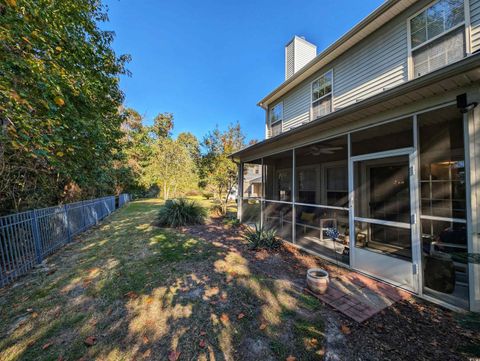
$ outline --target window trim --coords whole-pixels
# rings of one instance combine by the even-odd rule
[[[313,121],[321,118],[324,116],[316,117],[318,118],[313,118],[313,103],[322,100],[330,95],[331,97],[330,113],[332,113],[334,108],[334,99],[333,95],[334,91],[334,75],[333,68],[332,68],[320,75],[310,82],[310,104],[309,117],[310,121]],[[313,100],[313,83],[328,74],[329,73],[331,73],[331,91],[327,94],[326,94],[315,100]]]
[[[463,26],[464,28],[465,50],[466,54],[465,58],[471,55],[471,34],[470,13],[469,0],[463,0],[464,6],[464,21],[463,21],[450,29],[430,39],[419,45],[412,47],[411,36],[411,20],[423,12],[437,3],[442,0],[435,0],[426,5],[409,17],[407,19],[407,41],[408,55],[407,59],[408,71],[408,80],[416,79],[414,75],[413,52],[443,37],[452,32],[457,30]]]
[[[273,106],[271,106],[268,113],[269,113],[268,121],[270,126],[274,125],[280,122],[283,122],[284,116],[284,106],[283,101],[284,100],[280,101]],[[281,119],[278,120],[272,123],[271,120],[270,113],[272,110],[272,109],[281,104],[282,106],[282,112]],[[283,126],[282,129],[283,131]]]

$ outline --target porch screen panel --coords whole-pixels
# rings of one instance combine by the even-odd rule
[[[295,243],[304,248],[324,256],[338,263],[349,264],[349,212],[345,210],[303,205],[296,205],[295,210],[295,220],[296,238]]]
[[[241,222],[247,224],[254,224],[258,227],[260,226],[261,212],[261,204],[260,200],[254,199],[243,199],[242,202],[242,217]]]
[[[268,230],[275,230],[276,235],[287,241],[292,242],[292,205],[290,204],[273,202],[265,201],[263,205],[264,228]]]
[[[261,159],[248,162],[243,164],[243,198],[249,198],[260,199],[263,195],[263,178],[262,165]]]
[[[455,106],[453,106],[418,115],[420,158],[420,175],[422,246],[424,281],[424,292],[432,296],[454,305],[466,308],[468,304],[468,277],[466,204],[465,157],[463,119],[462,115]]]
[[[292,183],[293,151],[287,151],[270,156],[263,159],[265,180],[265,199],[279,201],[288,202],[292,202]]]
[[[347,135],[308,145],[295,150],[295,186],[296,195],[295,200],[296,204],[295,211],[295,243],[306,249],[327,257],[334,261],[349,264],[349,244],[348,179],[348,140]]]
[[[407,118],[401,120],[355,132],[351,133],[352,149],[352,156],[356,156],[364,154],[373,153],[397,149],[411,147],[413,146],[413,118]]]
[[[301,203],[334,206],[339,207],[348,207],[348,152],[347,137],[343,136],[329,140],[320,142],[300,148],[296,149],[295,156],[296,174],[296,202]]]

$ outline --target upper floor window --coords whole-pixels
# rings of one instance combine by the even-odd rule
[[[410,43],[413,71],[413,77],[419,77],[437,69],[462,59],[465,55],[465,19],[464,0],[439,0],[409,20],[410,32]]]
[[[311,87],[312,100],[311,109],[312,107],[311,115],[312,121],[327,114],[332,111],[332,71],[329,71],[317,79],[312,82]]]
[[[269,120],[271,132],[271,136],[274,136],[280,134],[282,130],[283,112],[283,102],[279,102],[281,103],[278,103],[274,106],[270,108],[269,115]]]

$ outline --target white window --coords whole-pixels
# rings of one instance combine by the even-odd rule
[[[462,59],[466,55],[465,36],[465,17],[464,0],[439,0],[409,20],[411,57],[412,61],[412,74],[414,78],[421,76],[442,67]]]
[[[311,119],[314,120],[327,114],[332,111],[332,71],[329,71],[317,79],[312,82],[311,87],[312,100],[311,109]]]
[[[274,106],[270,108],[269,115],[269,120],[271,132],[271,136],[275,136],[281,133],[282,132],[283,110],[283,102],[279,102],[281,103],[278,103]]]

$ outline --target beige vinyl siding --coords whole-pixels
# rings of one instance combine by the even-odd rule
[[[472,52],[480,50],[480,0],[470,0],[470,11],[471,33],[471,38]]]
[[[385,31],[379,32],[360,44],[348,53],[342,59],[334,68],[334,106],[335,110],[339,109],[374,95],[386,89],[400,84],[407,80],[407,60],[408,52],[406,22],[403,18],[394,21]]]
[[[333,111],[338,110],[391,88],[400,85],[408,80],[408,51],[407,18],[434,1],[422,0],[417,3],[353,47],[285,95],[282,99],[284,103],[284,132],[310,121],[311,91],[311,82],[329,70],[333,70]],[[470,7],[472,51],[480,50],[480,0],[468,0]]]
[[[294,45],[293,40],[286,48],[285,50],[286,54],[285,53],[286,64],[285,75],[285,79],[287,79],[292,75],[293,75],[295,71],[294,64]]]
[[[328,68],[320,71],[283,97],[284,105],[284,132],[310,121],[311,91],[311,82],[330,69],[333,69],[333,84],[334,110],[356,102],[357,100],[364,99],[377,93],[406,81],[407,77],[407,49],[406,16],[401,18],[386,26],[386,28],[368,38],[339,58]]]
[[[301,86],[284,98],[284,121],[283,126],[284,132],[295,127],[303,124],[309,121],[311,96],[310,91],[310,83],[305,83],[301,85]]]

